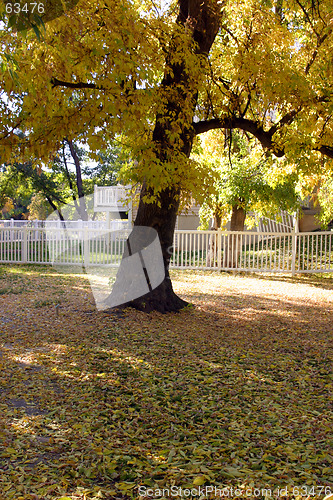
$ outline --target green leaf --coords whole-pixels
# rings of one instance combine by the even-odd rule
[[[176,454],[176,452],[174,448],[170,450],[168,458],[167,463],[171,463],[173,459]]]
[[[38,40],[39,42],[41,38],[41,34],[39,28],[34,24],[32,24],[32,27],[35,33]]]
[[[7,27],[10,28],[16,25],[16,15],[12,15],[9,19],[8,22]]]

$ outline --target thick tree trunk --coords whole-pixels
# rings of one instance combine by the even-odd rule
[[[246,212],[245,210],[242,206],[236,205],[232,207],[232,215],[230,225],[230,230],[233,231],[244,231],[245,220],[246,218]]]
[[[169,48],[169,53],[166,58],[164,77],[161,83],[161,101],[166,104],[157,113],[153,135],[154,153],[158,162],[167,165],[179,155],[190,157],[194,135],[193,119],[198,97],[199,83],[188,68],[188,63],[183,46],[184,42],[175,29],[175,34],[170,41]],[[188,304],[174,294],[169,274],[169,265],[181,189],[179,182],[159,192],[157,202],[151,203],[145,203],[146,195],[155,194],[145,183],[143,185],[135,226],[147,226],[156,229],[161,244],[165,277],[161,284],[144,295],[125,304],[145,311],[157,310],[161,312],[178,311]],[[179,28],[183,28],[183,33],[190,36],[194,54],[207,56],[220,26],[222,4],[214,0],[179,0],[179,12],[176,23]],[[165,175],[162,168],[161,176]],[[123,270],[121,274],[125,276]]]
[[[160,205],[143,203],[144,196],[149,195],[149,190],[145,184],[142,189],[137,218],[132,232],[128,238],[122,260],[111,295],[107,298],[106,305],[113,307],[132,307],[147,312],[155,310],[163,313],[174,311],[178,311],[186,306],[187,302],[181,299],[174,293],[169,275],[169,266],[173,243],[173,237],[179,203],[178,191],[171,189],[163,191],[159,197]]]
[[[242,240],[240,235],[234,234],[236,235],[230,235],[228,239],[227,247],[224,251],[224,258],[223,267],[231,268],[235,268],[238,266],[241,249]],[[246,215],[245,209],[240,205],[236,205],[232,207],[232,215],[230,225],[230,231],[244,231],[244,227]]]
[[[159,197],[160,206],[153,204],[145,204],[142,200],[149,190],[144,184],[141,192],[140,201],[137,216],[135,222],[136,227],[141,226],[150,227],[156,230],[158,235],[162,251],[165,277],[161,284],[147,294],[133,300],[126,305],[148,312],[155,310],[163,313],[174,311],[178,311],[186,306],[187,302],[178,297],[174,292],[169,274],[169,264],[172,253],[174,232],[179,204],[179,191],[172,188],[162,192]]]

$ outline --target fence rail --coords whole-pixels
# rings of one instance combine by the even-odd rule
[[[20,228],[27,227],[33,229],[41,228],[50,229],[82,229],[87,228],[92,230],[97,229],[107,229],[109,223],[109,229],[114,230],[128,228],[128,220],[114,219],[109,221],[105,220],[92,220],[84,221],[79,219],[77,220],[63,221],[58,218],[54,220],[50,219],[46,220],[16,220],[12,219],[6,220],[0,220],[0,228]]]
[[[180,269],[206,269],[260,272],[308,273],[333,272],[333,232],[296,233],[294,229],[291,233],[265,232],[202,231],[192,231],[176,230],[173,247],[170,251],[170,267]],[[30,227],[0,227],[0,263],[23,263],[98,266],[106,265],[119,266],[129,232],[128,228],[108,232],[104,229],[87,227],[81,229]]]

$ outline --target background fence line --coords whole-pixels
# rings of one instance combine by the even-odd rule
[[[6,220],[0,220],[0,228],[21,228],[26,227],[33,228],[60,229],[64,228],[73,229],[81,229],[85,228],[94,229],[107,229],[108,225],[107,220],[92,220],[84,221],[80,219],[76,220],[63,221],[59,219],[51,220],[52,219],[44,220],[20,220],[8,219]],[[109,221],[109,226],[111,230],[115,230],[119,229],[128,228],[128,219],[115,219]]]
[[[223,231],[204,231],[176,230],[174,238],[174,243],[171,255],[170,268],[181,269],[206,269],[260,272],[308,273],[333,272],[333,231],[300,233],[294,230],[288,233],[271,232]],[[65,228],[27,227],[0,227],[0,263],[20,263],[98,266],[119,266],[130,229],[126,227],[108,232],[105,228],[84,226],[79,229],[70,227]]]

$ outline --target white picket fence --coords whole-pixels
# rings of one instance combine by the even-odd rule
[[[57,218],[58,219],[38,220],[16,220],[12,219],[6,220],[0,220],[0,228],[21,228],[25,227],[33,229],[41,228],[52,229],[60,229],[64,228],[69,229],[82,229],[87,228],[93,230],[98,229],[102,229],[106,230],[108,226],[112,230],[128,228],[129,224],[127,219],[116,219],[108,221],[106,220],[92,220],[84,221],[80,219],[76,220],[63,221]]]
[[[183,269],[205,269],[228,270],[255,272],[312,273],[325,272],[333,272],[333,232],[320,232],[298,233],[294,229],[288,233],[275,232],[215,231],[176,231],[172,259],[171,267]]]
[[[298,233],[294,230],[290,233],[265,232],[204,231],[176,230],[173,248],[170,249],[170,267],[180,269],[206,269],[260,272],[308,273],[333,272],[333,232]],[[80,229],[31,227],[0,227],[0,263],[21,263],[74,265],[119,266],[130,229],[128,227],[109,232],[104,229],[85,227]]]

